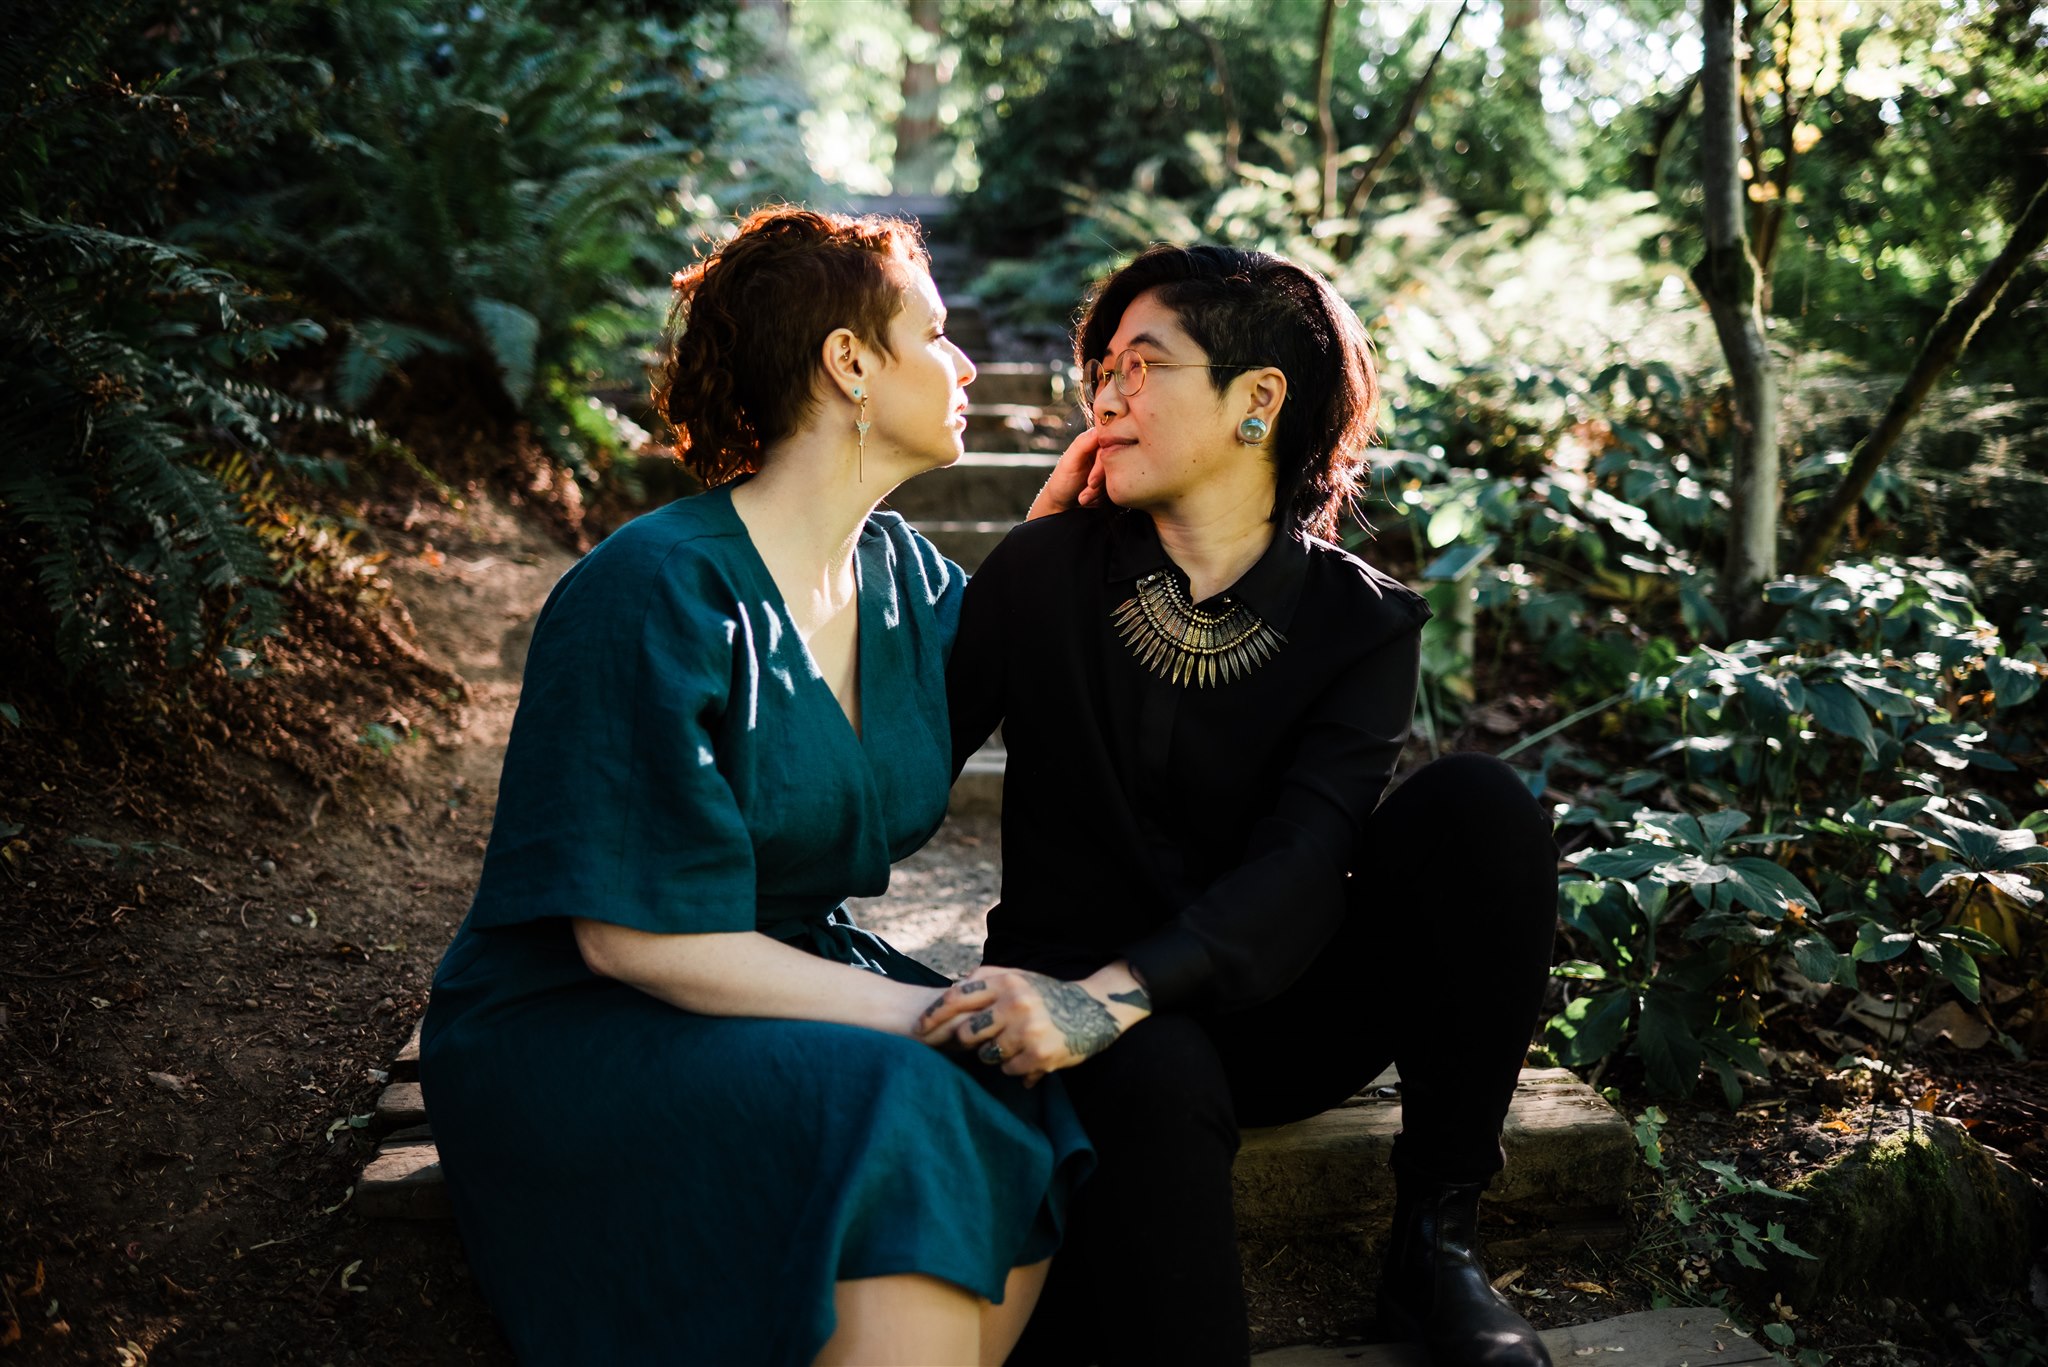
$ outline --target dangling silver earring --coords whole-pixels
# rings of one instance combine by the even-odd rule
[[[868,419],[868,401],[863,388],[856,385],[851,394],[860,403],[859,412],[855,426],[858,440],[857,465],[857,482],[864,482],[864,450],[865,436],[871,425]]]
[[[1237,429],[1237,436],[1242,443],[1256,445],[1263,441],[1268,434],[1269,426],[1265,420],[1253,414],[1242,420]]]

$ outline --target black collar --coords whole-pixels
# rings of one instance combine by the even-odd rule
[[[1197,605],[1213,611],[1223,597],[1241,602],[1277,631],[1287,632],[1306,580],[1310,553],[1307,543],[1285,530],[1277,532],[1260,559],[1226,590]],[[1188,582],[1185,572],[1174,564],[1160,542],[1151,516],[1137,510],[1121,510],[1112,517],[1106,578],[1111,582],[1132,581],[1162,567],[1172,571],[1186,590]]]

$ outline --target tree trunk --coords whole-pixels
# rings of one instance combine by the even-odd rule
[[[937,141],[940,128],[938,116],[939,94],[942,84],[938,63],[937,40],[941,30],[940,0],[906,0],[914,26],[926,35],[927,48],[916,60],[907,56],[901,84],[902,107],[895,124],[895,147],[890,186],[895,193],[927,194],[936,188],[940,166],[945,159],[943,146]]]
[[[1225,129],[1222,147],[1223,169],[1226,177],[1234,182],[1239,172],[1242,135],[1242,124],[1230,81],[1227,54],[1222,44],[1208,28],[1192,17],[1181,21],[1190,26],[1207,46],[1216,74],[1216,87],[1223,106]]]
[[[1429,64],[1412,85],[1386,138],[1349,193],[1344,209],[1344,217],[1355,220],[1393,157],[1409,136],[1443,57],[1470,5],[1470,0],[1463,0]],[[1355,243],[1360,232],[1355,224],[1346,243]],[[1340,259],[1348,259],[1349,248],[1340,251]]]
[[[1324,0],[1315,69],[1316,115],[1320,141],[1321,158],[1320,162],[1318,219],[1327,220],[1336,213],[1337,141],[1331,103],[1336,13],[1342,0]]]
[[[1740,82],[1736,49],[1735,0],[1702,0],[1705,59],[1700,79],[1703,97],[1701,162],[1706,250],[1692,277],[1708,306],[1729,368],[1735,399],[1735,446],[1728,536],[1720,589],[1729,626],[1738,637],[1760,618],[1762,585],[1777,575],[1777,534],[1781,499],[1778,430],[1778,388],[1765,341],[1759,295],[1760,279],[1744,228],[1746,197],[1739,165]]]
[[[1815,574],[1828,557],[1873,477],[1934,385],[1954,365],[1983,321],[1989,317],[2018,268],[2048,240],[2048,183],[2043,183],[2019,218],[2004,249],[1965,292],[1952,301],[1930,334],[1875,428],[1855,446],[1848,471],[1823,507],[1810,521],[1796,558],[1795,573]]]

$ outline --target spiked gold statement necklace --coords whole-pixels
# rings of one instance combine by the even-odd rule
[[[1138,580],[1133,596],[1113,611],[1112,620],[1123,640],[1143,666],[1170,684],[1204,688],[1228,683],[1259,665],[1285,644],[1285,638],[1244,605],[1227,599],[1222,612],[1209,612],[1193,606],[1174,574],[1160,569]]]

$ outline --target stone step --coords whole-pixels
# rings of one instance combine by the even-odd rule
[[[1503,1139],[1508,1165],[1487,1199],[1488,1248],[1499,1259],[1620,1243],[1626,1234],[1620,1212],[1638,1162],[1627,1121],[1594,1091],[1561,1069],[1525,1069],[1510,1108]],[[1342,1107],[1293,1125],[1247,1131],[1234,1171],[1238,1228],[1248,1236],[1318,1238],[1384,1228],[1391,1213],[1394,1186],[1386,1161],[1399,1120],[1399,1103],[1376,1095],[1393,1081],[1391,1072]],[[355,1187],[356,1208],[372,1218],[446,1218],[447,1208],[438,1159],[426,1130],[415,1129],[389,1135]]]
[[[1592,1361],[1602,1367],[1707,1367],[1751,1367],[1755,1364],[1780,1364],[1785,1361],[1752,1338],[1739,1334],[1720,1311],[1708,1305],[1643,1311],[1590,1323],[1546,1329],[1540,1335],[1554,1363],[1565,1364]],[[1429,1367],[1431,1359],[1421,1344],[1349,1344],[1330,1346],[1296,1345],[1253,1354],[1253,1367]]]
[[[963,456],[955,464],[916,476],[892,492],[885,505],[922,528],[927,521],[957,520],[1021,522],[1058,460],[1053,454],[1022,452],[975,452]]]
[[[395,1082],[417,1081],[418,1076],[423,1017],[414,1025],[407,1041],[394,1060],[388,1072],[388,1080]]]
[[[1078,386],[1071,367],[1023,362],[990,362],[978,365],[978,375],[967,391],[975,403],[1034,406],[1041,408],[1065,409],[1078,403]]]
[[[1523,1069],[1504,1128],[1507,1167],[1488,1192],[1487,1203],[1497,1222],[1488,1244],[1504,1256],[1621,1236],[1618,1215],[1638,1165],[1632,1131],[1621,1113],[1566,1069]],[[1387,1164],[1401,1119],[1396,1077],[1391,1070],[1343,1105],[1292,1125],[1245,1131],[1234,1171],[1239,1229],[1246,1234],[1313,1237],[1384,1229],[1391,1217],[1394,1195]]]
[[[1031,451],[1059,452],[1072,440],[1071,431],[1077,429],[1078,416],[1038,405],[971,402],[966,409],[965,445],[968,450],[980,452]]]
[[[426,1123],[426,1114],[421,1086],[418,1081],[395,1081],[386,1086],[380,1095],[373,1114],[372,1127],[378,1134]]]
[[[917,530],[926,536],[942,553],[972,574],[991,551],[1020,519],[1013,518],[1005,520],[945,520],[917,521]]]

